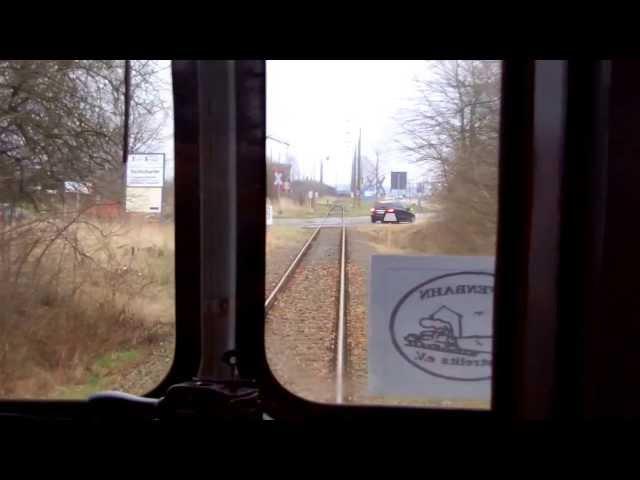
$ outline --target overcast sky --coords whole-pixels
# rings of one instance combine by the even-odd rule
[[[399,137],[397,118],[401,109],[410,106],[417,94],[414,78],[427,78],[429,70],[428,62],[421,60],[404,61],[394,60],[267,60],[266,86],[267,90],[267,133],[290,144],[289,153],[296,157],[303,176],[319,176],[319,161],[328,156],[330,160],[325,163],[324,181],[331,185],[349,185],[353,152],[361,129],[363,154],[375,160],[375,150],[379,151],[386,168],[386,183],[388,188],[391,170],[409,171],[409,181],[417,181],[422,169],[410,163],[408,156],[398,148],[396,141]],[[173,116],[165,124],[161,149],[166,153],[166,178],[173,178]],[[165,87],[159,92],[172,107],[171,72],[169,61],[161,61],[163,68],[158,75]],[[279,151],[277,142],[267,141],[267,154],[271,153],[275,160],[284,159],[284,149]]]
[[[373,159],[378,149],[389,170],[408,170],[410,179],[420,171],[410,163],[406,153],[401,152],[394,140],[398,138],[397,117],[400,109],[410,106],[417,93],[414,81],[415,77],[425,78],[428,74],[428,63],[424,61],[373,60],[303,61],[267,61],[267,133],[290,143],[290,153],[296,156],[304,176],[319,176],[319,163],[322,158],[330,157],[325,166],[325,184],[350,184],[351,161],[359,130],[362,130],[362,153]],[[277,143],[267,141],[267,154],[271,148],[275,161],[278,157]]]

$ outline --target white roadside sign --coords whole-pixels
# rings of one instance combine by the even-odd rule
[[[127,161],[127,187],[163,187],[164,183],[164,168],[165,158],[164,154],[129,154]]]
[[[489,402],[491,397],[494,266],[494,257],[448,256],[414,256],[374,255],[371,259],[369,301],[368,388],[370,394],[377,395],[445,400],[471,400]]]
[[[126,211],[134,213],[161,213],[162,209],[162,188],[136,187],[127,187],[126,192]]]
[[[89,194],[91,193],[92,185],[89,183],[85,182],[65,181],[64,184],[65,188],[65,192],[72,193]]]

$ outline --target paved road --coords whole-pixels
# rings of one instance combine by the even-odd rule
[[[278,218],[274,218],[274,225],[283,225],[307,227],[308,226],[316,226],[321,223],[324,222],[329,225],[333,224],[337,224],[341,221],[339,217],[330,217],[328,218],[283,218],[285,219]],[[345,223],[348,225],[363,225],[370,224],[371,220],[370,216],[360,216],[356,217],[345,217]],[[418,213],[416,216],[416,223],[424,222],[434,214],[422,214]]]

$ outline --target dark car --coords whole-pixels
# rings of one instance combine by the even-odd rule
[[[379,221],[383,223],[387,222],[394,223],[406,222],[413,223],[415,220],[415,215],[409,208],[398,202],[376,202],[371,210],[371,222],[375,223]]]

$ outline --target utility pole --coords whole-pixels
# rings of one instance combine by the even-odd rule
[[[375,197],[377,201],[379,198],[379,153],[380,152],[376,151],[376,156],[375,177]]]
[[[359,133],[357,152],[357,189],[356,193],[357,197],[357,205],[360,206],[361,202],[361,189],[362,183],[361,160],[361,130],[360,128]]]
[[[356,157],[357,153],[355,147],[354,149],[354,153],[352,163],[351,184],[351,191],[353,200],[352,203],[355,208],[356,202]]]

